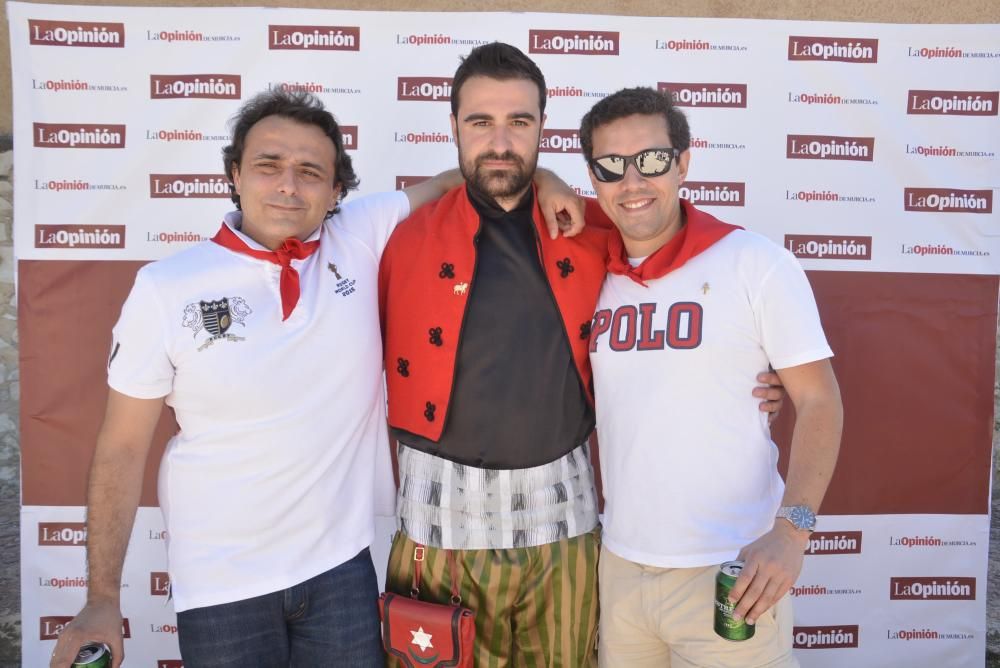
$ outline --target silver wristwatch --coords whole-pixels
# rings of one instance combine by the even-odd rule
[[[816,515],[810,507],[806,505],[796,505],[794,506],[782,506],[777,510],[776,517],[783,518],[787,520],[797,529],[801,530],[814,531],[816,524]]]

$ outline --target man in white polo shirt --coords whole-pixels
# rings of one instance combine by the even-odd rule
[[[606,504],[599,580],[601,601],[599,659],[602,666],[739,668],[793,666],[791,605],[786,594],[800,572],[805,548],[837,459],[843,417],[839,391],[829,360],[831,356],[810,287],[795,257],[763,237],[721,222],[677,196],[690,162],[688,124],[668,95],[648,88],[624,89],[597,103],[582,121],[581,140],[599,203],[618,229],[609,242],[609,268],[592,325],[590,343]],[[776,368],[797,413],[786,485],[777,472],[778,451],[770,438],[767,420],[744,390],[769,364]],[[756,624],[755,637],[741,642],[728,641],[713,633],[714,579],[721,563],[739,557],[746,565],[731,594],[736,615]]]
[[[456,170],[401,192],[372,195],[337,208],[344,195],[359,184],[334,117],[312,96],[271,91],[247,101],[234,123],[233,142],[223,153],[238,210],[228,215],[213,239],[141,269],[114,331],[109,364],[109,399],[92,466],[88,497],[88,548],[89,582],[87,605],[61,636],[50,665],[68,667],[82,641],[103,641],[112,647],[116,667],[123,658],[119,593],[122,566],[140,492],[144,464],[163,404],[173,407],[180,429],[168,445],[159,473],[159,498],[169,536],[168,562],[182,654],[185,666],[378,666],[383,663],[376,606],[376,578],[369,552],[376,503],[391,513],[393,488],[388,453],[377,299],[377,264],[391,230],[415,207],[461,182]]]

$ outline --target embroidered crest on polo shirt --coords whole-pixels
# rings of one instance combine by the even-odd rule
[[[337,282],[335,292],[342,297],[346,297],[356,292],[356,280],[342,276],[336,264],[332,262],[328,262],[328,269],[335,275]]]
[[[228,332],[234,321],[245,328],[245,318],[253,312],[243,297],[223,297],[218,299],[204,300],[186,305],[183,312],[182,326],[193,329],[195,338],[203,329],[210,337],[196,350],[200,352],[220,340],[237,342],[245,340],[245,337],[237,336]]]

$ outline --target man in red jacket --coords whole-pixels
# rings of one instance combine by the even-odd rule
[[[451,552],[463,604],[476,611],[476,662],[483,665],[587,666],[593,663],[597,609],[596,568],[599,549],[597,499],[587,440],[595,425],[588,351],[591,318],[606,270],[607,231],[591,226],[575,237],[548,238],[532,187],[544,117],[546,85],[538,66],[513,46],[495,43],[474,49],[458,68],[452,84],[452,130],[467,185],[420,209],[395,230],[380,264],[380,297],[389,398],[389,422],[399,443],[398,531],[388,565],[387,590],[404,594],[419,587],[422,599],[448,602],[452,589]],[[425,629],[414,629],[413,646],[406,648],[420,662],[436,651]],[[414,581],[415,560],[421,561],[421,581]]]

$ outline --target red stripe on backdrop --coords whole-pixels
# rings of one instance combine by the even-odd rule
[[[107,395],[106,368],[113,326],[142,262],[50,261],[23,261],[18,262],[18,327],[20,346],[21,400],[22,505],[85,505],[87,474]],[[145,506],[156,506],[156,474],[164,443],[177,428],[169,411],[165,411],[155,435],[155,446],[148,458],[141,502]]]
[[[994,373],[993,360],[1000,278],[993,276],[809,271],[835,357],[834,362],[845,403],[845,430],[840,462],[822,510],[824,514],[884,514],[905,513],[982,514],[988,511]],[[111,330],[141,262],[20,261],[19,266],[19,330],[21,346],[21,411],[23,498],[24,505],[84,505],[86,475],[106,396],[105,369]],[[147,466],[142,505],[156,505],[155,475],[164,442],[177,427],[166,412]],[[774,428],[786,467],[793,408],[789,405]]]
[[[812,271],[808,273],[818,302],[823,323],[835,355],[833,363],[841,387],[845,412],[845,426],[839,463],[821,511],[825,514],[897,514],[901,513],[988,514],[993,420],[994,360],[999,276]],[[781,470],[786,470],[792,409],[775,426],[775,436],[781,447]]]

